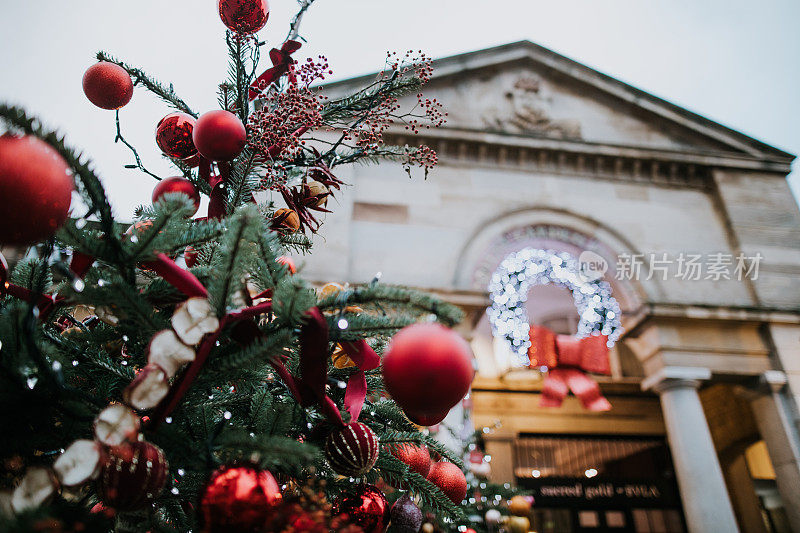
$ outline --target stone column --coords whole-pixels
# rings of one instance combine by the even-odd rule
[[[643,381],[642,388],[655,390],[660,396],[669,443],[676,472],[687,525],[691,533],[733,533],[739,531],[711,435],[697,390],[701,382],[711,377],[710,370],[702,368],[680,367],[665,367]]]
[[[746,395],[750,400],[754,415],[761,437],[766,445],[776,476],[776,482],[792,531],[800,531],[800,449],[798,436],[790,414],[790,407],[784,393],[787,377],[782,371],[767,371],[761,376],[757,387],[747,390]]]

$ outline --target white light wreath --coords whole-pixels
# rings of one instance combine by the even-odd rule
[[[580,319],[576,337],[580,338],[593,334],[607,335],[610,348],[623,332],[620,318],[621,312],[618,304],[611,294],[611,286],[603,280],[586,280],[581,273],[578,261],[569,253],[533,248],[526,248],[506,256],[492,277],[488,287],[492,303],[487,312],[494,336],[504,340],[516,358],[517,366],[529,366],[528,354],[530,325],[526,305],[529,291],[533,286],[551,283],[565,287],[571,291]]]

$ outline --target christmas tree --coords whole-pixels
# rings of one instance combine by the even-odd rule
[[[434,440],[423,427],[437,423],[466,395],[474,372],[467,343],[448,328],[461,320],[460,310],[425,294],[373,281],[365,285],[311,287],[286,254],[306,254],[330,199],[341,190],[337,166],[391,159],[426,173],[437,161],[430,148],[385,146],[382,133],[391,127],[436,127],[445,120],[441,107],[418,92],[432,73],[426,56],[388,54],[386,65],[374,81],[348,97],[328,101],[320,83],[331,73],[325,57],[296,62],[300,22],[314,0],[303,0],[285,41],[269,51],[269,67],[260,74],[259,58],[266,45],[255,36],[270,17],[266,0],[219,0],[219,14],[227,29],[230,69],[218,90],[220,109],[198,113],[169,86],[102,51],[83,77],[83,89],[90,103],[116,113],[117,141],[129,146],[140,180],[157,180],[151,205],[138,208],[133,225],[116,220],[101,181],[87,158],[22,108],[0,104],[5,133],[0,139],[0,244],[28,249],[11,271],[0,255],[0,397],[3,407],[1,531],[384,531],[419,531],[425,511],[442,527],[454,530],[468,523],[461,507],[467,490],[461,457]],[[164,178],[149,171],[138,151],[122,135],[119,110],[128,103],[134,90],[149,92],[164,101],[166,115],[157,125],[155,143],[174,165],[176,176]],[[412,111],[398,108],[398,95],[417,93],[419,103]],[[207,216],[195,217],[202,196],[209,197]]]

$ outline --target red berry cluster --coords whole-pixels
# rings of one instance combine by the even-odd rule
[[[384,144],[384,134],[392,125],[399,124],[416,135],[424,128],[441,127],[446,121],[447,114],[438,100],[425,98],[422,92],[417,93],[417,104],[411,109],[402,113],[399,102],[392,89],[398,79],[415,78],[422,86],[429,82],[433,73],[432,61],[421,51],[416,52],[408,51],[402,56],[395,52],[387,52],[386,66],[372,85],[373,101],[358,120],[343,128],[343,140],[354,148],[367,154],[380,155]],[[415,166],[423,168],[426,172],[437,163],[437,158],[434,150],[426,146],[415,148],[404,148],[403,166],[408,170]]]
[[[406,145],[404,148],[404,153],[403,168],[409,173],[412,167],[418,167],[423,169],[426,175],[433,168],[438,164],[438,156],[435,150],[426,145],[422,145],[414,147]]]
[[[275,162],[271,171],[265,179],[265,186],[269,187],[285,181],[283,168],[278,159],[285,161],[294,159],[305,143],[300,137],[305,131],[319,127],[322,123],[322,111],[325,98],[318,89],[310,87],[313,82],[324,80],[326,75],[331,73],[327,59],[320,55],[316,60],[309,58],[304,63],[292,65],[286,78],[286,87],[280,91],[266,91],[261,101],[263,107],[250,115],[248,127],[250,134],[249,141],[251,148],[265,160]]]

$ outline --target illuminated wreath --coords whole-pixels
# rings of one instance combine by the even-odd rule
[[[607,335],[610,348],[623,332],[620,318],[621,312],[617,301],[612,297],[610,284],[601,280],[586,280],[581,273],[578,261],[569,253],[533,248],[526,248],[506,256],[492,277],[488,287],[492,304],[487,312],[494,336],[503,339],[516,357],[518,366],[529,366],[528,356],[530,323],[526,307],[528,293],[533,286],[552,283],[571,290],[580,319],[576,336],[580,338],[593,334]]]

